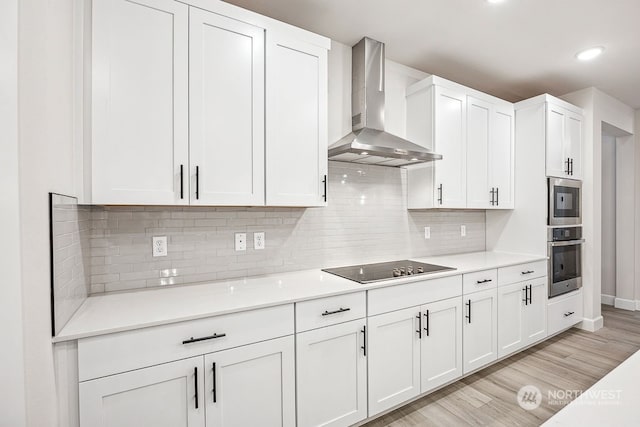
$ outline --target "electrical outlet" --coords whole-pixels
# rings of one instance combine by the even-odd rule
[[[235,250],[238,251],[246,251],[246,233],[235,233]]]
[[[265,249],[266,242],[265,239],[265,233],[263,232],[256,232],[253,234],[254,240],[254,249],[257,250]]]
[[[466,225],[461,225],[460,228],[460,233],[461,237],[465,237],[466,235]]]
[[[158,257],[167,256],[168,252],[167,247],[167,236],[154,236],[152,239],[152,257]]]
[[[426,239],[430,239],[431,234],[430,227],[424,227],[424,238]]]

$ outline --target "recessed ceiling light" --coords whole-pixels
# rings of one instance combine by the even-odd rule
[[[364,151],[360,153],[362,154],[360,155],[368,155],[368,152]]]
[[[604,47],[600,46],[596,47],[594,47],[586,49],[577,53],[576,55],[577,59],[581,60],[582,61],[588,61],[593,59],[597,57],[601,54],[602,54],[605,49]]]
[[[485,0],[489,3],[495,4],[504,2],[506,0]]]

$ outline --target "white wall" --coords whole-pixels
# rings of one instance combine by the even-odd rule
[[[638,301],[640,298],[640,197],[635,197],[635,224],[636,224],[634,236],[635,246],[635,257],[634,261],[635,269],[635,286],[636,306],[636,310],[640,310],[640,302]],[[640,149],[635,149],[635,163],[636,167],[635,172],[635,194],[637,194],[640,189]],[[635,143],[637,147],[640,147],[640,122],[640,109],[635,112]]]
[[[0,248],[0,258],[2,262],[2,298],[0,298],[0,322],[2,326],[2,351],[0,351],[0,377],[2,381],[0,388],[0,425],[16,427],[25,425],[25,406],[22,305],[20,258],[20,234],[18,164],[18,94],[17,89],[18,73],[18,0],[2,0],[0,4],[0,141],[2,141],[0,160],[0,180],[3,184],[3,188],[0,192],[0,222],[3,226],[3,244]]]
[[[20,181],[20,220],[23,303],[27,425],[41,427],[58,425],[53,348],[51,341],[49,286],[49,257],[48,192],[53,191],[65,194],[76,193],[74,161],[74,6],[75,0],[20,0],[19,37],[20,79],[19,83]]]
[[[615,206],[616,200],[616,169],[615,165],[616,161],[616,140],[614,136],[606,135],[602,135],[602,258],[601,291],[603,295],[611,296],[615,296],[616,270],[616,222],[615,218],[616,212]]]
[[[601,328],[603,323],[601,314],[602,236],[602,127],[604,122],[630,134],[634,132],[634,111],[626,105],[595,88],[589,88],[562,96],[562,98],[584,109],[585,118],[584,122],[585,130],[583,150],[583,232],[586,240],[583,250],[583,272],[584,316],[583,329],[594,330]]]

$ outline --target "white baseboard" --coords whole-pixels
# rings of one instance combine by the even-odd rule
[[[615,297],[614,306],[616,308],[632,311],[635,311],[636,309],[637,302],[634,300],[624,299]]]
[[[575,326],[580,329],[585,330],[589,332],[595,332],[603,327],[603,316],[599,316],[593,319],[583,318],[582,322]]]
[[[601,304],[612,306],[614,306],[615,298],[615,296],[611,295],[602,294],[601,297]]]

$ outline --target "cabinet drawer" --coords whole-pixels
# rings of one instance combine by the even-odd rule
[[[543,260],[539,261],[500,268],[498,270],[498,278],[499,286],[502,286],[522,281],[545,276],[547,275],[547,260]]]
[[[368,316],[370,316],[437,301],[462,295],[462,275],[447,277],[429,280],[425,280],[402,285],[391,286],[379,289],[368,291]]]
[[[335,296],[296,303],[296,332],[306,331],[309,330],[362,318],[366,317],[366,300],[365,291]]]
[[[294,330],[293,304],[285,305],[159,326],[82,339],[78,343],[79,380],[84,381],[95,378],[221,350],[278,337],[293,334]],[[197,338],[206,338],[198,342]],[[213,339],[215,333],[218,337]],[[193,337],[195,341],[189,342]]]
[[[463,293],[468,294],[487,289],[496,288],[498,275],[496,269],[492,269],[490,270],[484,270],[463,275]]]
[[[583,320],[583,303],[582,290],[578,290],[570,294],[556,297],[550,300],[547,307],[547,322],[548,336],[570,327]]]

